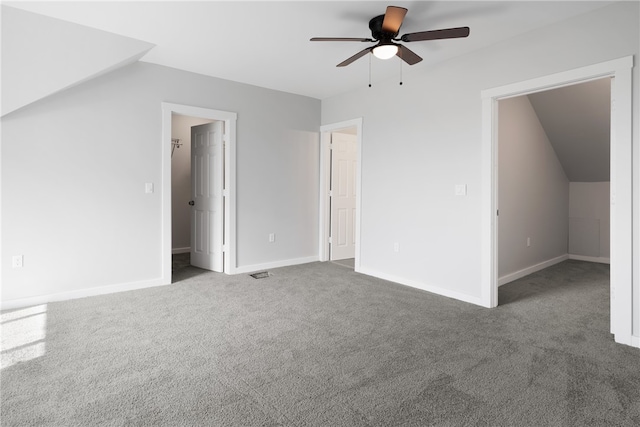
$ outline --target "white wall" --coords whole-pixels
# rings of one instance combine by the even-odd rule
[[[191,105],[237,113],[237,243],[238,265],[243,266],[317,256],[319,131],[320,101],[145,63],[137,63],[42,100],[2,118],[2,302],[30,299],[31,303],[44,296],[80,296],[97,292],[158,284],[161,276],[161,181],[162,125],[161,102]],[[24,268],[11,268],[11,255],[24,254]],[[156,191],[152,194],[144,194],[146,182],[155,183]],[[276,232],[278,241],[269,245],[267,235]]]
[[[322,124],[330,124],[363,116],[361,240],[361,271],[384,277],[393,277],[402,282],[478,303],[481,296],[481,259],[482,201],[490,196],[479,192],[487,172],[481,169],[482,123],[481,91],[509,84],[639,53],[640,36],[638,26],[639,6],[637,2],[619,2],[590,13],[534,31],[444,63],[405,72],[402,87],[393,80],[322,101]],[[633,99],[634,111],[638,111],[638,66],[633,69],[634,88]],[[467,183],[467,197],[454,195],[454,185]],[[634,152],[638,153],[638,114],[634,114]],[[400,252],[393,253],[393,241],[400,243]],[[638,185],[633,196],[638,199]]]
[[[570,182],[569,213],[570,219],[569,254],[595,258],[601,258],[604,262],[610,258],[610,182]]]
[[[171,137],[179,139],[181,146],[176,148],[173,152],[171,160],[172,213],[172,248],[174,253],[187,252],[190,246],[191,207],[187,204],[191,198],[191,160],[190,156],[191,150],[191,127],[212,122],[212,120],[186,116],[178,114],[172,114],[172,133]]]
[[[498,128],[498,194],[499,206],[498,229],[498,271],[501,278],[567,255],[569,204],[569,182],[552,146],[527,96],[520,96],[499,101]]]

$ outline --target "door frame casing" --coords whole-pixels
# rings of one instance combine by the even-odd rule
[[[361,181],[362,159],[362,136],[363,118],[354,119],[320,126],[320,195],[319,206],[320,210],[319,215],[319,261],[329,261],[330,211],[330,198],[329,193],[331,177],[330,169],[331,165],[331,154],[330,149],[331,137],[331,133],[343,129],[356,127],[356,212],[354,228],[355,228],[355,251],[354,268],[357,273],[360,269],[360,237],[361,215]]]
[[[237,113],[193,106],[162,102],[161,106],[162,114],[162,131],[161,202],[162,217],[161,222],[161,279],[163,284],[170,284],[172,279],[172,228],[171,205],[171,121],[172,113],[224,122],[224,140],[225,146],[224,153],[225,187],[223,191],[224,203],[224,235],[223,239],[224,265],[224,274],[235,274],[237,265],[236,256],[236,162],[236,131]]]
[[[481,298],[485,307],[495,307],[498,303],[498,274],[497,219],[498,199],[497,184],[498,148],[497,143],[498,115],[497,104],[499,100],[557,88],[606,77],[614,78],[611,95],[613,101],[611,119],[611,287],[612,294],[611,309],[611,330],[617,342],[632,345],[639,345],[633,336],[633,176],[632,123],[632,78],[633,56],[626,57],[482,91],[482,156],[483,178],[482,225],[482,271]]]

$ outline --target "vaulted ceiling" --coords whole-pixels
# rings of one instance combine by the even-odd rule
[[[387,61],[360,59],[344,69],[334,66],[367,46],[359,42],[309,42],[313,36],[349,37],[369,37],[368,20],[385,12],[387,2],[370,1],[320,2],[220,1],[182,2],[2,2],[2,115],[64,89],[138,60],[321,99],[368,84],[370,66],[373,82],[398,77],[399,59]],[[421,63],[403,69],[404,81],[410,81],[411,75],[453,57],[476,50],[528,31],[604,6],[610,2],[554,2],[415,1],[393,3],[409,9],[400,33],[469,25],[471,32],[469,38],[410,43],[410,48],[425,58]],[[600,80],[528,96],[571,182],[609,181],[610,82]]]
[[[367,22],[373,17],[384,13],[388,3],[377,1],[224,1],[58,2],[52,1],[38,2],[4,1],[2,9],[3,105],[19,106],[68,86],[117,67],[139,58],[143,61],[235,81],[322,99],[368,84],[370,62],[365,57],[344,68],[336,68],[337,64],[365,47],[359,42],[309,42],[313,36],[347,37],[371,37]],[[469,38],[410,43],[410,48],[425,59],[421,63],[403,68],[404,80],[409,83],[412,75],[454,57],[471,52],[519,35],[607,5],[610,1],[525,2],[520,1],[401,1],[392,4],[409,9],[400,33],[464,26],[472,28]],[[399,77],[400,59],[394,58],[387,61],[371,60],[372,82]],[[6,52],[13,52],[23,62],[5,61]],[[13,13],[4,5],[44,16]],[[5,75],[7,63],[18,64]],[[31,95],[14,101],[26,91]]]
[[[2,65],[2,95],[1,100],[2,116],[50,95],[118,68],[137,61],[152,48],[152,44],[135,39],[75,24],[9,7],[2,7],[1,43]]]

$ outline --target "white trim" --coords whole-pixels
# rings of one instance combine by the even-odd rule
[[[361,193],[362,185],[361,181],[362,161],[362,142],[363,118],[354,119],[321,126],[320,131],[321,136],[320,143],[320,189],[319,193],[320,197],[319,206],[319,252],[318,259],[321,261],[329,261],[329,246],[330,224],[329,201],[330,169],[330,133],[342,129],[356,127],[356,205],[355,234],[355,248],[354,271],[360,272],[360,255],[361,251],[360,247],[361,225]]]
[[[53,294],[45,295],[2,301],[0,305],[1,310],[13,309],[55,302],[115,293],[166,285],[161,278],[149,280],[97,287],[87,288]]]
[[[172,250],[172,254],[179,254],[186,253],[190,253],[190,247],[183,247],[179,248],[173,248]]]
[[[482,211],[481,232],[481,293],[482,305],[491,308],[498,306],[498,290],[497,279],[498,271],[497,240],[498,220],[497,210],[498,200],[497,181],[498,183],[497,168],[498,163],[497,154],[497,147],[493,142],[497,137],[498,122],[497,101],[493,98],[482,98],[482,143],[481,148],[482,190],[483,196],[481,202]]]
[[[542,262],[526,268],[503,276],[498,279],[498,286],[501,286],[505,284],[509,283],[536,272],[547,268],[567,260],[570,259],[570,255],[565,254],[555,258]]]
[[[366,267],[362,267],[360,273],[381,279],[429,292],[438,295],[477,305],[484,306],[483,301],[481,298],[458,292],[445,288],[427,284],[410,279],[403,278],[385,273],[382,273]]]
[[[574,260],[590,262],[608,264],[610,264],[610,258],[600,257],[583,256],[581,255],[569,254],[569,259]]]
[[[629,69],[633,67],[633,56],[629,56],[621,58],[591,65],[532,79],[485,90],[481,91],[481,98],[495,98],[504,99],[521,95],[539,92],[571,85],[597,79],[604,77],[611,76],[619,70]]]
[[[483,305],[494,307],[497,303],[497,234],[496,217],[497,203],[496,146],[497,116],[495,107],[498,100],[605,77],[614,77],[615,83],[612,87],[612,96],[616,108],[612,108],[611,171],[611,260],[611,291],[612,296],[611,311],[611,329],[614,334],[616,342],[630,344],[633,330],[633,232],[632,192],[633,186],[632,151],[632,77],[633,55],[622,58],[482,91],[482,153],[483,179],[482,246],[483,260],[482,295]]]
[[[216,120],[225,122],[225,133],[229,133],[225,154],[225,179],[228,195],[225,202],[225,222],[224,237],[225,245],[228,249],[225,253],[224,262],[224,273],[229,274],[234,274],[236,269],[236,204],[235,200],[236,172],[236,128],[237,114],[232,112],[211,109],[165,102],[161,102],[162,114],[162,187],[161,191],[162,197],[161,255],[162,263],[162,272],[161,279],[163,284],[171,283],[172,252],[171,243],[171,114],[173,113],[194,117]]]
[[[270,269],[290,266],[310,263],[319,261],[319,257],[315,256],[300,258],[293,259],[283,260],[271,262],[260,264],[249,265],[245,266],[237,267],[235,271],[236,274],[249,273]]]

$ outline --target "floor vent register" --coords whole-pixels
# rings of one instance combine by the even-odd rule
[[[263,272],[259,272],[251,274],[249,275],[255,279],[261,279],[266,278],[270,276],[269,272],[265,271]]]

